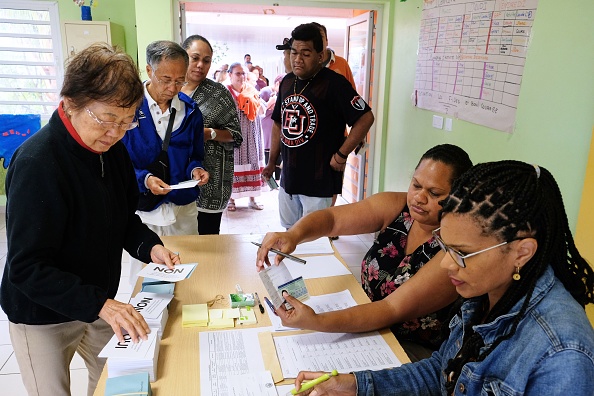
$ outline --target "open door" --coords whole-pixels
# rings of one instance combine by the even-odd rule
[[[348,20],[345,44],[345,56],[353,73],[357,91],[372,108],[371,97],[372,80],[371,82],[375,39],[374,39],[375,11],[370,11]],[[348,202],[356,202],[365,198],[366,194],[367,174],[370,155],[369,151],[373,137],[373,126],[366,138],[364,143],[359,150],[350,154],[347,161],[342,193],[342,197]]]

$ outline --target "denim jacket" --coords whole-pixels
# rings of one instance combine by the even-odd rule
[[[537,283],[528,308],[515,333],[511,338],[499,344],[483,361],[467,363],[463,368],[456,385],[454,395],[561,395],[594,396],[594,331],[582,308],[566,290],[561,282],[556,278],[550,266]],[[449,361],[459,352],[463,338],[463,327],[480,303],[471,298],[462,305],[462,315],[455,316],[450,323],[450,336],[430,358],[389,370],[356,372],[358,395],[446,395],[444,371]],[[482,336],[485,345],[481,352],[487,348],[500,336],[507,333],[512,325],[515,314],[521,309],[523,298],[509,312],[490,323],[474,326],[475,331]]]

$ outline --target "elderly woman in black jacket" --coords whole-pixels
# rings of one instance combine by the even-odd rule
[[[8,255],[0,290],[0,303],[9,320],[10,335],[25,387],[30,395],[64,395],[70,393],[69,364],[76,350],[84,360],[89,372],[89,396],[93,393],[105,362],[98,354],[114,333],[123,341],[123,332],[128,333],[134,342],[147,338],[149,328],[141,315],[130,305],[114,300],[120,280],[122,250],[141,260],[167,264],[171,269],[180,258],[164,247],[159,237],[147,228],[135,214],[139,194],[132,165],[126,149],[120,141],[126,131],[136,126],[135,112],[142,99],[143,89],[136,66],[128,55],[105,44],[96,44],[75,55],[68,64],[61,93],[62,100],[46,126],[26,141],[15,153],[6,178],[7,206],[6,210]]]

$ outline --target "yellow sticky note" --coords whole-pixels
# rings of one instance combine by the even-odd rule
[[[203,327],[207,326],[208,322],[208,309],[207,304],[190,304],[182,306],[182,327],[189,327],[198,326]]]

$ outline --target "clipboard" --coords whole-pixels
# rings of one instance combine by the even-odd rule
[[[265,369],[271,372],[273,380],[276,384],[283,381],[283,384],[293,384],[293,379],[287,380],[284,378],[278,357],[273,337],[291,336],[293,335],[313,333],[315,331],[303,330],[295,330],[297,331],[274,332],[260,332],[258,335],[261,351]]]

